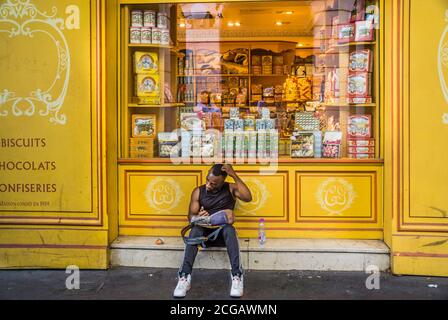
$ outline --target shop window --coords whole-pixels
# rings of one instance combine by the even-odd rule
[[[190,159],[219,157],[230,160],[257,161],[261,159],[340,159],[365,159],[380,158],[379,69],[379,13],[376,1],[340,0],[336,1],[292,1],[162,4],[128,4],[121,7],[121,158],[153,159],[175,157]]]

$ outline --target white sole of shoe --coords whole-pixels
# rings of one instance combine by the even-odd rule
[[[188,286],[186,290],[186,294],[182,296],[178,295],[174,295],[173,293],[173,297],[176,298],[184,298],[188,292],[191,288],[191,284],[190,286]]]

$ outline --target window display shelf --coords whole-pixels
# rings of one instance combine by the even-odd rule
[[[156,48],[167,49],[171,49],[175,50],[176,48],[175,46],[171,45],[153,44],[128,44],[128,47],[131,48]]]
[[[156,105],[148,105],[142,104],[130,103],[129,102],[128,107],[133,108],[173,108],[181,107],[185,106],[185,103],[168,103]]]
[[[341,158],[337,159],[325,158],[302,158],[304,159],[291,158],[288,156],[278,157],[278,163],[302,163],[329,164],[333,163],[344,164],[352,164],[356,163],[361,164],[380,164],[384,163],[384,159],[357,159]],[[157,163],[170,163],[173,161],[169,158],[152,158],[148,159],[128,158],[122,158],[118,160],[118,164],[134,164]],[[206,163],[208,164],[213,163],[217,160],[212,158],[208,158],[196,159],[191,158],[186,160],[185,164],[194,163]],[[267,161],[273,161],[268,159],[264,161],[262,160],[257,160],[254,164],[258,165],[264,163],[270,163]],[[253,163],[252,159],[250,162],[246,159],[241,163],[248,164]],[[233,164],[239,164],[235,159]]]

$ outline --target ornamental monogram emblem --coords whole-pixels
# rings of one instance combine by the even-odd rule
[[[445,13],[445,20],[447,24],[443,32],[439,43],[438,56],[438,69],[439,77],[443,94],[448,105],[448,11],[448,9]],[[444,124],[448,124],[448,113],[443,113],[442,120]]]
[[[270,194],[266,186],[260,179],[250,177],[244,179],[244,180],[252,195],[252,202],[246,203],[241,201],[237,201],[236,209],[244,215],[256,215],[257,211],[263,208],[267,201],[270,196]]]
[[[179,184],[175,180],[171,178],[167,178],[157,177],[150,182],[147,187],[144,193],[146,200],[150,207],[163,213],[172,213],[171,210],[177,207],[180,200],[184,195]]]
[[[65,26],[65,19],[57,17],[57,9],[53,7],[50,14],[46,12],[42,12],[29,0],[7,0],[0,7],[0,37],[3,37],[6,43],[13,41],[15,39],[30,39],[36,36],[47,36],[55,46],[55,61],[57,61],[57,68],[52,82],[46,85],[42,88],[36,88],[27,93],[18,93],[12,88],[0,88],[0,117],[14,116],[18,117],[25,116],[31,117],[37,114],[43,117],[50,117],[49,121],[56,124],[65,125],[67,120],[66,115],[61,114],[61,108],[64,102],[67,92],[70,75],[70,53],[68,45],[63,33]],[[23,79],[23,83],[28,83],[27,79]],[[42,48],[36,48],[38,51]],[[13,86],[13,83],[7,84]]]
[[[327,211],[331,215],[339,215],[343,212],[350,208],[353,202],[356,197],[356,193],[354,190],[353,185],[344,179],[340,178],[329,178],[320,184],[317,191],[316,196],[317,201],[323,210]]]

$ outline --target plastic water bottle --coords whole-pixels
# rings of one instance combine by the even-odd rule
[[[265,222],[265,220],[263,219],[259,219],[259,223],[258,238],[260,245],[264,245],[264,244],[266,241]]]

